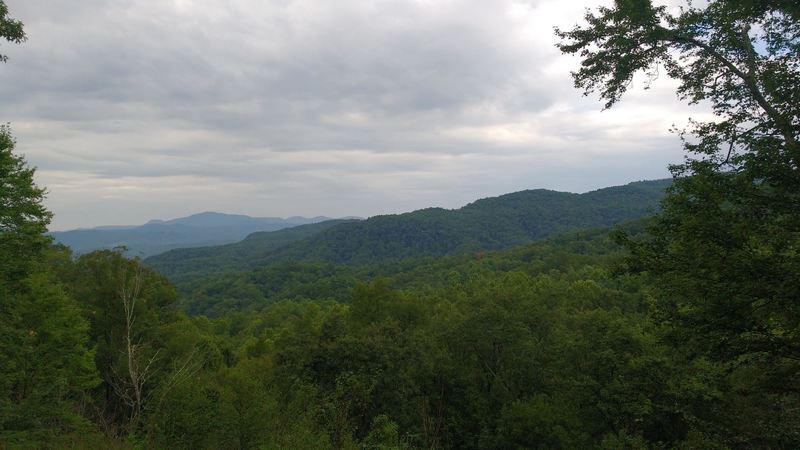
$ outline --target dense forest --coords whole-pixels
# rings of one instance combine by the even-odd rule
[[[621,98],[636,73],[660,67],[679,83],[678,94],[687,101],[711,103],[718,121],[694,123],[683,133],[686,161],[671,168],[673,180],[640,185],[642,200],[665,194],[651,215],[627,209],[617,190],[584,194],[579,202],[568,202],[550,191],[532,191],[476,202],[458,211],[431,210],[354,222],[325,222],[254,235],[238,244],[170,252],[145,262],[111,249],[76,255],[46,233],[52,215],[43,205],[45,190],[33,182],[34,169],[17,153],[10,126],[0,129],[0,448],[171,449],[800,449],[800,24],[800,7],[789,1],[716,1],[675,11],[643,1],[622,1],[587,13],[583,25],[557,32],[562,52],[579,55],[583,64],[573,75],[577,88],[599,93],[609,108]],[[0,37],[20,44],[26,34],[0,0]],[[521,196],[543,197],[534,210],[514,206]],[[515,220],[500,220],[500,210],[513,209]],[[428,228],[435,236],[426,241],[415,234]]]

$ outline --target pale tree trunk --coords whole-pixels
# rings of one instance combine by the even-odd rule
[[[128,424],[128,432],[134,431],[138,425],[147,397],[145,390],[148,381],[154,372],[154,364],[158,357],[159,351],[154,352],[152,356],[144,362],[142,352],[145,347],[140,340],[136,340],[134,329],[136,321],[136,305],[141,292],[143,280],[143,269],[138,266],[133,270],[133,275],[129,278],[127,270],[123,276],[119,291],[119,296],[122,303],[125,319],[124,332],[125,356],[127,360],[127,373],[121,374],[114,369],[116,379],[113,383],[113,387],[122,400],[130,407],[130,414]]]
[[[121,372],[112,366],[112,370],[114,374],[111,384],[117,394],[130,409],[130,413],[127,426],[127,432],[131,433],[137,429],[143,413],[154,390],[150,382],[152,377],[156,372],[155,364],[159,358],[160,350],[156,350],[149,358],[145,358],[144,353],[146,347],[141,338],[137,339],[135,330],[136,320],[136,305],[140,297],[144,281],[144,273],[142,267],[137,265],[132,272],[125,270],[120,285],[118,294],[123,306],[124,318],[124,354],[127,364],[127,370]],[[174,363],[170,374],[161,385],[162,394],[156,403],[160,405],[167,393],[175,386],[188,380],[200,369],[197,358],[198,350],[195,348],[179,362]]]

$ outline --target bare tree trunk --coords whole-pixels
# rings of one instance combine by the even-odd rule
[[[155,364],[159,359],[160,349],[155,350],[149,358],[144,358],[148,343],[143,343],[141,337],[137,337],[136,327],[137,313],[136,309],[144,283],[144,269],[136,263],[133,269],[123,268],[118,294],[124,313],[123,348],[122,352],[128,367],[123,370],[113,364],[111,365],[112,375],[108,381],[115,393],[131,411],[125,428],[127,433],[133,433],[137,428],[154,392],[151,380],[156,371]],[[163,401],[168,392],[174,387],[189,380],[201,368],[197,359],[199,349],[195,348],[179,361],[173,363],[171,374],[164,379],[160,387],[160,396],[154,400],[157,408]]]
[[[159,351],[156,351],[146,363],[142,364],[142,351],[144,347],[140,341],[135,339],[134,327],[136,320],[136,305],[141,292],[143,280],[143,269],[137,265],[129,281],[127,270],[123,276],[119,292],[125,316],[125,355],[127,359],[127,373],[123,376],[115,372],[117,379],[114,383],[114,388],[117,393],[131,409],[128,426],[128,432],[135,430],[139,422],[146,398],[144,390],[146,383],[152,375],[153,364],[157,359]]]

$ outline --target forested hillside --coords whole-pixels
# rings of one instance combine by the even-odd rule
[[[207,276],[266,265],[272,260],[275,251],[290,244],[310,237],[340,224],[351,222],[347,220],[329,220],[316,223],[291,227],[276,231],[252,233],[240,242],[219,246],[174,249],[146,259],[146,263],[168,277],[176,284],[187,284]]]
[[[377,263],[405,258],[504,249],[572,229],[606,226],[654,213],[671,180],[637,182],[582,194],[576,194],[543,190],[530,190],[479,200],[456,210],[433,208],[396,215],[376,216],[363,221],[332,222],[251,236],[239,243],[225,246],[193,249],[178,249],[146,259],[146,263],[182,286],[193,283],[203,277],[224,272],[245,270],[280,262],[320,262],[358,264]]]
[[[280,262],[248,270],[232,271],[227,273],[209,274],[193,282],[179,285],[182,289],[181,308],[193,315],[200,314],[218,318],[232,311],[259,310],[277,301],[297,299],[331,300],[339,302],[347,302],[355,285],[381,279],[396,288],[435,289],[443,287],[473,271],[476,266],[497,270],[512,270],[524,262],[536,265],[542,272],[558,267],[567,259],[587,264],[608,260],[607,256],[621,250],[608,239],[608,229],[592,229],[573,232],[512,249],[502,253],[469,252],[446,256],[434,256],[388,260],[364,265],[344,264],[325,262]],[[641,230],[643,222],[625,223],[625,229]]]

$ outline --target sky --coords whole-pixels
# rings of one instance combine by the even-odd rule
[[[55,214],[51,230],[142,223],[155,218],[168,219],[205,211],[267,216],[371,216],[435,206],[453,209],[480,198],[532,188],[579,192],[641,180],[669,177],[667,166],[683,159],[679,138],[668,130],[707,113],[700,107],[688,107],[675,98],[675,83],[663,76],[647,91],[640,79],[620,104],[603,112],[602,102],[575,89],[570,74],[580,62],[556,50],[553,26],[567,28],[579,22],[585,8],[609,2],[581,0],[80,0],[5,0],[11,16],[22,21],[29,39],[23,45],[0,44],[9,61],[0,66],[0,122],[10,122],[18,150],[37,169],[36,182],[49,190],[45,205]]]

